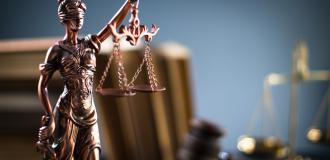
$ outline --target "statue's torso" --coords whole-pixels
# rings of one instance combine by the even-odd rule
[[[96,122],[96,113],[94,104],[92,91],[93,87],[93,80],[96,64],[95,52],[85,41],[81,40],[77,47],[71,47],[59,42],[59,45],[61,49],[59,60],[59,71],[63,79],[65,86],[64,92],[62,93],[60,101],[58,103],[59,110],[64,113],[68,116],[75,122],[80,125],[89,125]]]

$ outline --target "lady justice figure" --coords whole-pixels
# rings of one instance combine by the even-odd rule
[[[46,114],[42,118],[42,126],[39,131],[39,140],[36,145],[38,150],[42,153],[44,159],[77,160],[98,160],[100,153],[100,141],[97,120],[97,115],[93,99],[93,80],[96,64],[96,60],[95,56],[100,50],[100,46],[103,41],[111,35],[110,25],[117,27],[119,26],[129,11],[132,5],[136,4],[138,0],[127,0],[118,12],[98,34],[88,36],[84,38],[78,38],[78,31],[82,28],[86,6],[81,0],[58,0],[58,14],[60,21],[65,27],[66,33],[63,40],[59,41],[49,48],[44,63],[40,64],[39,68],[41,73],[38,86],[38,93]],[[64,90],[54,108],[51,106],[47,91],[47,86],[50,79],[55,71],[59,71],[65,85]]]

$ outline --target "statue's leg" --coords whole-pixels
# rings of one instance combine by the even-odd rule
[[[55,150],[57,159],[60,160],[69,160],[73,159],[74,146],[78,132],[78,127],[69,119],[64,116],[58,111],[56,111],[56,125],[54,135],[54,145],[53,145]]]
[[[79,129],[75,147],[74,156],[75,154],[75,159],[82,160],[99,160],[100,158],[100,154],[101,148],[100,143],[99,132],[98,128],[97,123],[93,125],[88,127],[83,127]]]

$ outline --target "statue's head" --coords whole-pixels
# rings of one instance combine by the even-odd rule
[[[84,15],[86,12],[86,5],[80,0],[58,0],[59,5],[58,8],[58,15],[61,23],[65,25],[71,29],[71,30],[76,31],[80,30],[82,28],[84,19]]]

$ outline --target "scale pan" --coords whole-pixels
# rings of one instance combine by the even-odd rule
[[[132,87],[133,90],[139,92],[158,92],[167,90],[164,88],[166,87],[151,87],[151,85],[134,85],[136,86]]]
[[[326,129],[323,129],[315,127],[311,127],[308,131],[307,134],[307,138],[310,142],[320,144],[324,144],[329,145],[330,143],[330,131]]]
[[[237,147],[239,151],[248,156],[254,157],[281,158],[287,156],[288,152],[288,150],[278,138],[272,137],[255,137],[244,135],[238,139]]]
[[[126,90],[111,88],[105,88],[103,89],[97,91],[97,92],[104,96],[114,96],[121,97],[130,96],[134,96],[136,93],[134,91],[130,90]]]

